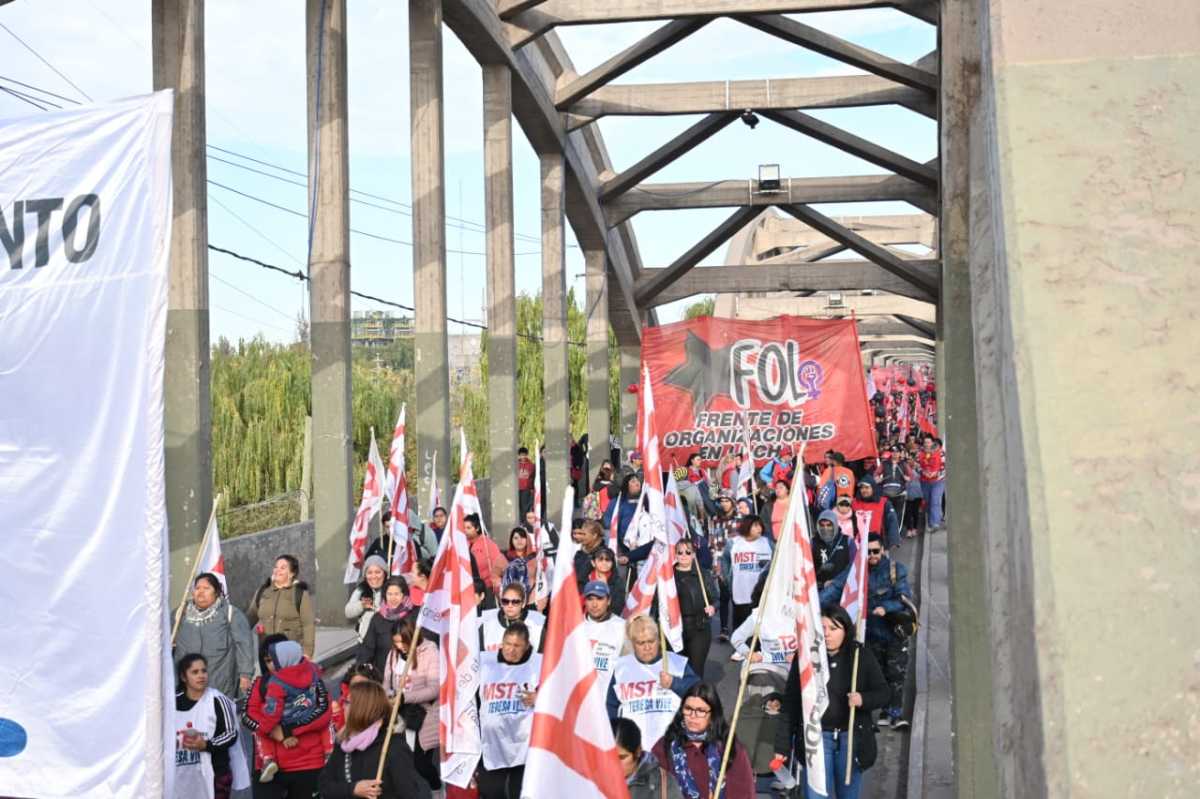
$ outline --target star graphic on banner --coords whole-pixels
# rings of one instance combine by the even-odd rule
[[[692,397],[693,414],[705,410],[713,397],[720,395],[730,396],[729,383],[729,362],[731,345],[715,350],[694,333],[689,332],[684,343],[686,361],[670,371],[664,379],[665,383],[688,392]]]

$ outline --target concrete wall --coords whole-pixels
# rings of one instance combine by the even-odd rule
[[[1200,484],[1200,455],[1195,428],[1200,382],[1193,364],[1200,290],[1193,272],[1200,240],[1200,149],[1195,146],[1200,112],[1200,5],[1190,0],[1095,0],[1085,5],[1049,0],[979,0],[983,54],[980,106],[971,131],[980,148],[978,169],[972,174],[970,264],[983,536],[992,650],[995,752],[1001,795],[1009,797],[1195,797],[1200,783],[1200,655],[1191,618],[1200,601],[1196,489]],[[966,377],[946,366],[951,384]]]
[[[269,577],[275,559],[282,554],[291,554],[297,557],[301,566],[300,578],[309,584],[310,589],[316,595],[314,533],[314,523],[309,521],[222,540],[222,553],[225,560],[227,582],[230,587],[230,596],[235,606],[245,609],[259,586]],[[501,520],[489,528],[502,549],[507,546],[508,531],[513,524],[507,520]],[[483,478],[475,481],[482,507],[489,508],[490,494],[490,480]],[[344,622],[339,616],[331,620],[317,620],[331,626],[338,626]],[[342,561],[328,566],[341,575],[344,565],[344,555]],[[349,596],[350,587],[346,586],[344,595]],[[376,535],[378,526],[376,522],[372,535]]]

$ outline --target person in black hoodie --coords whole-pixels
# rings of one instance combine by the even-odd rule
[[[817,521],[816,532],[812,540],[812,553],[818,589],[823,589],[843,572],[850,565],[850,539],[841,531],[835,511],[821,511]]]
[[[870,649],[861,646],[854,640],[854,624],[849,615],[840,605],[829,604],[822,607],[822,619],[828,656],[829,674],[827,685],[828,705],[821,719],[826,796],[842,799],[857,799],[862,789],[863,773],[875,763],[877,752],[871,712],[888,704],[891,691]],[[805,751],[802,725],[804,721],[798,659],[793,659],[782,708],[784,722],[778,725],[775,746],[776,758],[785,759],[794,752],[804,763]],[[851,705],[856,707],[853,738],[854,750],[850,786],[845,785]],[[851,692],[851,680],[856,650],[859,658],[856,690]]]
[[[676,563],[674,574],[682,618],[683,636],[683,654],[697,675],[704,675],[704,667],[712,642],[712,631],[711,618],[716,610],[714,603],[718,595],[716,580],[710,572],[701,569],[696,559],[694,547],[689,539],[682,539],[675,546]]]
[[[374,682],[360,682],[350,688],[351,700],[345,726],[320,774],[318,782],[320,796],[326,799],[350,799],[354,797],[378,797],[382,799],[417,799],[418,790],[412,753],[403,734],[394,734],[389,742],[382,780],[376,780],[385,736],[385,727],[390,716],[391,705],[382,686]]]

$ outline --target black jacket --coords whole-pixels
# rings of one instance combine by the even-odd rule
[[[395,621],[390,621],[383,617],[382,612],[376,612],[370,621],[362,642],[359,646],[356,655],[356,663],[371,663],[375,668],[378,675],[382,679],[388,653],[393,646],[391,631]]]
[[[326,799],[352,799],[354,786],[358,781],[375,779],[382,750],[383,734],[382,729],[372,744],[364,750],[345,753],[337,743],[321,772],[318,784],[320,796]],[[394,734],[389,744],[383,779],[381,799],[416,799],[418,792],[412,753],[402,734]],[[347,760],[349,777],[347,780]]]
[[[813,537],[811,541],[816,580],[819,588],[839,575],[850,566],[850,542],[848,537],[841,532],[837,532],[832,542],[827,545],[818,535]]]
[[[851,637],[853,631],[849,631],[846,641],[838,653],[829,657],[830,672],[827,686],[829,704],[821,720],[822,730],[848,730],[850,706],[848,702],[855,650],[859,649],[858,693],[862,694],[863,704],[856,712],[854,743],[856,763],[860,769],[870,768],[876,760],[877,750],[870,712],[883,707],[890,701],[891,691],[876,660],[868,648],[859,646]],[[795,741],[797,753],[801,755],[803,737],[800,728],[803,714],[798,665],[798,660],[793,660],[787,681],[787,686],[783,704],[783,721],[778,727],[776,738],[776,752],[791,753]]]
[[[711,573],[699,569],[698,565],[693,561],[693,569],[689,571],[674,570],[675,580],[684,628],[691,629],[708,626],[709,621],[704,611],[706,605],[700,583],[701,576],[704,581],[704,587],[708,594],[709,604],[715,607],[719,596],[715,579]]]

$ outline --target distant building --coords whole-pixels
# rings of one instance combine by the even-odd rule
[[[397,315],[388,311],[354,311],[351,317],[351,337],[352,345],[370,347],[385,346],[401,338],[413,336],[413,317]]]

